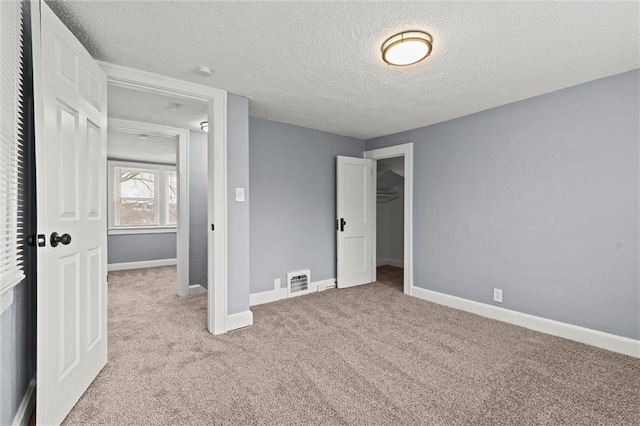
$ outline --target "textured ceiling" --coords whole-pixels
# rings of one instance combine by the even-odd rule
[[[250,98],[250,115],[362,138],[368,138],[435,123],[639,67],[639,3],[551,2],[246,2],[65,2],[52,3],[52,7],[97,59],[225,89]],[[434,50],[426,62],[405,68],[389,67],[380,59],[379,46],[389,35],[405,29],[421,29],[433,34]],[[192,72],[200,63],[214,69],[211,78],[201,77]]]
[[[207,120],[208,114],[206,103],[185,98],[173,97],[158,93],[149,93],[116,86],[108,85],[108,117],[158,124],[186,129],[194,131],[201,131],[200,122]]]
[[[116,131],[109,130],[107,138],[107,152],[108,158],[115,159],[133,161],[172,164],[176,164],[177,150],[177,141],[175,137],[165,137],[148,135],[143,140],[139,134]]]

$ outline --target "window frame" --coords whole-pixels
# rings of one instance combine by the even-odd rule
[[[170,226],[177,227],[178,223],[178,216],[177,212],[179,208],[179,203],[178,194],[179,188],[178,179],[178,175],[177,168],[173,170],[165,170],[161,172],[164,176],[164,188],[166,192],[165,196],[166,200],[166,204],[164,205],[165,215],[165,225]],[[170,198],[169,189],[170,187],[169,183],[170,181],[169,176],[172,172],[175,176],[175,184],[176,182],[175,200],[176,208],[175,223],[169,223],[170,213]]]
[[[177,232],[177,224],[167,224],[168,220],[169,201],[168,198],[168,185],[167,172],[176,172],[176,184],[179,185],[179,176],[175,165],[140,162],[115,160],[108,160],[108,183],[107,187],[108,195],[108,235],[138,234],[159,233],[173,233]],[[158,219],[158,225],[138,225],[134,226],[118,225],[115,224],[117,201],[119,198],[119,188],[115,181],[115,169],[119,167],[131,169],[136,169],[153,172],[157,178],[154,182],[154,197],[156,201],[156,212]]]

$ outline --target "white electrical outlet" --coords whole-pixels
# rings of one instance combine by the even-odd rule
[[[502,289],[493,288],[493,301],[495,302],[502,303],[503,299],[503,293]]]
[[[274,278],[274,290],[279,290],[281,287],[281,280],[280,278],[276,278],[275,280]]]

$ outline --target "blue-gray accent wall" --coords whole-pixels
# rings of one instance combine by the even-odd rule
[[[36,283],[33,277],[35,273],[35,264],[31,273],[27,271],[28,277],[13,289],[13,303],[0,316],[0,378],[0,425],[8,425],[12,423],[31,380],[35,376],[36,364]]]
[[[636,339],[640,338],[639,216],[639,89],[640,71],[635,70],[430,126],[366,141],[367,150],[410,142],[414,142],[414,284],[420,287],[492,305],[492,288],[504,290],[504,308]]]
[[[136,234],[112,235],[108,235],[108,264],[148,261],[168,259],[176,259],[177,245],[175,232],[170,232],[166,233]]]
[[[312,281],[336,278],[336,254],[335,227],[336,205],[336,155],[362,157],[365,144],[362,140],[254,117],[249,117],[249,145],[251,196],[251,232],[250,236],[251,280],[251,294],[274,289],[274,278],[281,278],[282,286],[286,285],[286,272],[310,268]]]

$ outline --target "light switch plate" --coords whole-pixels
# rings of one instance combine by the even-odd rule
[[[244,202],[245,200],[245,192],[244,188],[236,188],[236,201],[239,202]]]

